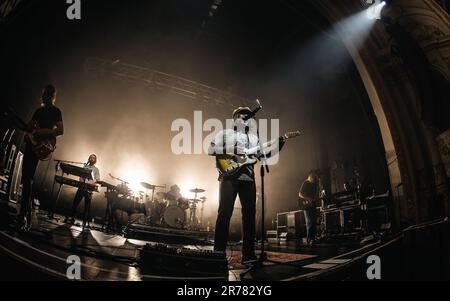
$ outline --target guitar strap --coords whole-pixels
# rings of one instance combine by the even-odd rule
[[[249,137],[248,132],[246,133],[247,139],[246,146],[245,146],[248,150],[250,147],[250,141]]]

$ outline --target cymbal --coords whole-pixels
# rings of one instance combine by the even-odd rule
[[[196,188],[194,189],[189,190],[190,192],[197,193],[202,193],[206,191],[203,189]]]
[[[196,203],[201,202],[201,200],[199,199],[188,199],[188,201]]]
[[[200,200],[202,200],[202,202],[205,202],[207,198],[205,197],[200,197]]]
[[[140,182],[140,185],[145,188],[150,190],[154,190],[156,188],[164,188],[165,186],[158,185],[154,185],[144,182]]]

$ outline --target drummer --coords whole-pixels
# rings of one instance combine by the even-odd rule
[[[176,184],[171,186],[169,191],[166,193],[166,197],[169,203],[169,205],[175,205],[177,204],[177,200],[181,198],[182,197],[181,193],[181,189]]]

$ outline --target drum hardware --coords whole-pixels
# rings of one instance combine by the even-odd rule
[[[166,185],[154,185],[144,182],[140,182],[140,185],[148,190],[155,190],[157,188],[166,188]]]
[[[163,221],[164,212],[166,208],[166,203],[157,201],[156,201],[151,204],[150,213],[147,219],[147,223],[149,224],[160,225],[164,222]]]
[[[190,209],[189,208],[190,206],[189,201],[191,201],[183,197],[182,197],[177,200],[177,206],[178,206],[184,210]]]
[[[207,199],[208,198],[204,197],[199,198],[201,199],[202,206],[201,207],[200,221],[200,225],[203,225],[203,217],[204,207],[204,203],[205,203]]]
[[[201,201],[197,199],[192,199],[190,200],[191,202],[190,211],[189,222],[192,227],[196,227],[199,223],[199,221],[197,218],[196,212],[197,208],[197,203],[198,203]]]
[[[202,216],[203,214],[203,209],[206,198],[197,199],[197,194],[202,193],[206,190],[198,188],[188,190],[194,194],[194,199],[188,199],[182,196],[177,198],[174,194],[162,192],[158,192],[157,195],[160,199],[164,199],[167,200],[167,204],[165,208],[163,208],[162,212],[158,212],[162,216],[161,220],[168,226],[172,228],[182,229],[188,227],[197,228],[202,223],[197,217],[197,203],[202,203]],[[154,207],[158,204],[161,211],[161,203],[157,202],[157,204],[153,201]],[[186,210],[189,210],[189,219],[186,211]],[[151,222],[154,223],[154,216]]]
[[[146,189],[146,194],[148,197],[148,190],[152,190],[151,201],[153,204],[154,200],[155,189],[160,188],[166,188],[166,185],[154,185],[144,182],[140,182],[140,185]]]
[[[146,200],[148,200],[148,190],[152,190],[150,203],[148,209],[146,206],[145,210],[147,218],[146,219],[149,223],[156,222],[154,219],[158,219],[158,223],[161,223],[161,216],[159,210],[157,210],[155,202],[154,198],[155,196],[155,190],[158,188],[166,188],[166,185],[154,185],[144,182],[140,182],[140,185],[146,189]],[[159,214],[159,217],[155,216],[155,214]],[[147,202],[144,203],[147,204]]]
[[[144,194],[139,192],[139,197],[134,197],[133,191],[129,187],[129,182],[114,176],[110,172],[109,176],[113,179],[121,182],[120,184],[114,185],[104,181],[100,181],[99,184],[103,187],[107,188],[105,194],[107,201],[107,205],[105,211],[105,215],[102,230],[106,229],[112,231],[119,223],[116,214],[116,210],[120,210],[122,213],[122,218],[125,212],[128,216],[128,223],[132,222],[130,216],[134,213],[142,213],[146,215],[145,206],[142,202]]]
[[[197,200],[197,194],[200,193],[204,193],[205,191],[204,189],[196,188],[194,189],[190,189],[189,191],[195,194],[193,200]]]
[[[167,197],[167,193],[165,192],[157,192],[156,195],[159,199],[166,199]]]
[[[196,188],[194,189],[190,189],[189,191],[193,193],[195,193],[195,197],[194,197],[195,199],[198,193],[202,193],[206,191],[204,189]]]
[[[127,185],[130,184],[130,183],[120,178],[113,176],[110,172],[109,175],[111,178],[120,182]]]
[[[200,222],[197,216],[197,212],[196,214],[197,208],[197,203],[198,203],[202,202],[203,205],[202,199],[197,199],[197,195],[200,193],[204,193],[205,191],[204,189],[196,188],[188,190],[193,193],[194,193],[194,198],[189,200],[191,202],[191,206],[189,208],[190,212],[189,217],[189,226],[193,228],[198,228],[199,224],[200,226]]]
[[[128,182],[109,174],[111,178],[121,182],[117,186],[104,182],[99,182],[102,186],[107,188],[106,197],[108,201],[107,209],[105,213],[105,225],[110,229],[117,224],[117,219],[113,210],[118,210],[128,214],[129,218],[125,230],[131,222],[130,214],[135,213],[144,213],[146,217],[143,223],[149,225],[165,225],[170,228],[179,229],[185,229],[189,227],[196,229],[202,223],[205,197],[197,198],[198,194],[206,191],[203,189],[197,188],[188,190],[194,194],[194,199],[188,199],[182,196],[181,197],[162,191],[156,191],[160,188],[166,188],[166,185],[155,185],[144,182],[139,183],[146,191],[138,191],[135,197],[128,187]],[[197,203],[202,203],[200,219],[197,218]],[[190,211],[188,217],[186,210]],[[148,190],[152,191],[151,195]]]

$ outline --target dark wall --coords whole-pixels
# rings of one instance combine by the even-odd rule
[[[327,31],[328,24],[307,3],[301,13],[280,2],[242,1],[224,1],[213,18],[207,17],[212,1],[134,1],[125,5],[123,1],[82,1],[82,18],[79,22],[66,20],[64,1],[32,1],[12,20],[2,27],[1,68],[0,73],[3,90],[2,103],[12,105],[24,118],[28,118],[37,106],[41,87],[50,82],[59,87],[57,104],[62,110],[67,132],[59,140],[54,157],[84,162],[91,151],[97,153],[102,174],[110,173],[129,178],[131,172],[148,182],[173,184],[182,182],[207,189],[211,202],[207,210],[213,218],[217,205],[217,176],[212,158],[205,156],[173,156],[170,152],[170,124],[174,118],[192,118],[194,110],[203,110],[205,118],[214,117],[224,120],[230,116],[230,108],[190,100],[162,91],[152,91],[141,85],[121,83],[107,77],[99,80],[85,73],[83,65],[87,57],[99,57],[144,66],[197,81],[253,99],[260,98],[265,106],[259,118],[280,118],[281,132],[299,129],[303,132],[301,137],[288,143],[283,151],[280,163],[272,168],[267,181],[267,190],[269,217],[280,211],[295,209],[299,186],[311,169],[345,166],[351,170],[357,165],[365,182],[374,184],[378,192],[384,192],[388,187],[380,136],[369,101],[355,67],[344,46]],[[54,167],[42,163],[37,175],[42,178],[48,167],[50,171],[41,187],[48,190]],[[64,206],[68,206],[73,192],[68,189]],[[98,194],[99,213],[103,209],[104,199]],[[343,188],[339,186],[329,189],[335,191]]]

